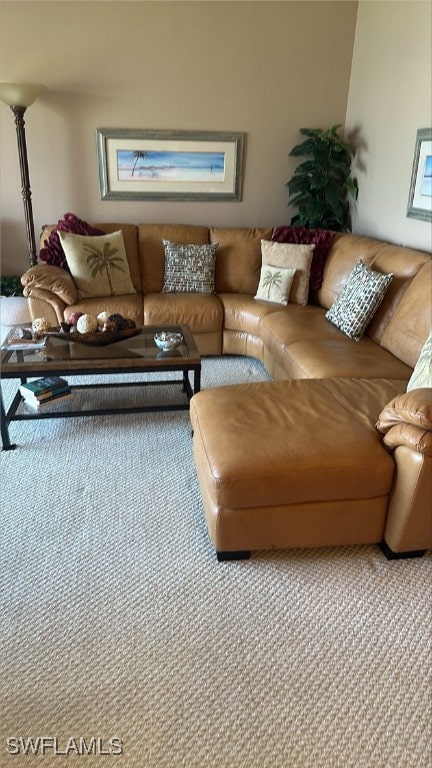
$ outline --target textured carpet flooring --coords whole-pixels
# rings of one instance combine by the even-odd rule
[[[0,766],[120,766],[130,768],[430,768],[431,704],[430,646],[431,557],[390,563],[374,546],[257,553],[247,562],[218,563],[207,537],[194,468],[188,413],[174,413],[52,420],[11,424],[11,438],[19,444],[18,450],[1,454],[1,720]],[[266,374],[256,361],[229,358],[203,361],[203,386],[257,380]]]

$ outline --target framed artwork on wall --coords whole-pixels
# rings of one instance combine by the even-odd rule
[[[101,200],[241,200],[241,191],[243,146],[243,133],[203,132],[126,129],[102,129],[97,129],[97,143]]]
[[[428,221],[432,221],[432,128],[426,128],[417,130],[415,149],[412,172],[408,204],[407,217],[411,217]]]

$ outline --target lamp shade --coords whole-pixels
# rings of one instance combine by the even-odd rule
[[[24,107],[26,108],[32,104],[42,92],[46,90],[46,86],[38,83],[24,83],[6,82],[2,81],[0,84],[0,99],[9,106]]]

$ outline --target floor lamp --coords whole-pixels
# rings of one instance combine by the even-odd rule
[[[47,87],[36,83],[24,83],[0,82],[0,100],[10,106],[15,116],[15,121],[17,138],[23,201],[28,243],[29,260],[30,266],[36,265],[37,260],[35,236],[28,165],[27,154],[24,114],[26,110]]]

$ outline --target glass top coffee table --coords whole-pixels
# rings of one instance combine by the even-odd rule
[[[40,410],[34,410],[25,405],[18,388],[7,410],[1,396],[1,431],[3,450],[13,450],[16,446],[10,442],[9,425],[11,421],[47,418],[57,418],[188,409],[190,397],[200,390],[201,376],[201,359],[188,326],[147,326],[137,335],[106,346],[90,346],[63,338],[49,336],[44,349],[18,350],[1,351],[1,379],[19,379],[22,384],[29,379],[55,375],[68,379],[74,397],[62,403],[49,405]],[[181,384],[181,398],[164,402],[162,396],[152,403],[128,403],[127,387],[156,387],[159,394],[163,385],[174,385]],[[116,390],[117,397],[113,402],[95,408],[87,399],[76,397],[78,391],[89,390],[98,388],[104,389],[112,393]],[[154,338],[155,332],[165,330],[181,333],[184,340],[171,352],[162,352],[156,345]],[[137,373],[159,373],[176,372],[182,373],[182,378],[161,379],[148,376],[145,381],[113,382],[113,375]],[[90,376],[97,378],[97,382],[73,384],[69,379],[74,376]],[[112,380],[103,380],[110,375]],[[192,384],[189,376],[191,372]]]

